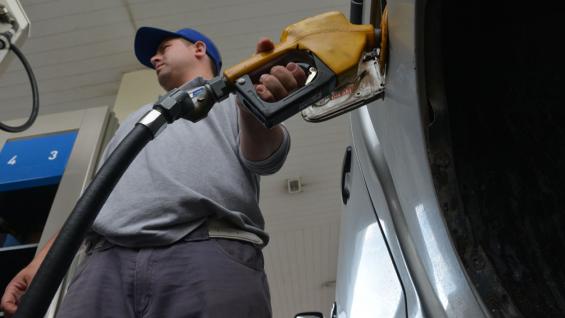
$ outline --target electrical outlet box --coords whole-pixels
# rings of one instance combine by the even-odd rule
[[[302,182],[300,177],[297,177],[293,178],[287,179],[287,190],[289,194],[293,194],[297,193],[302,192]]]

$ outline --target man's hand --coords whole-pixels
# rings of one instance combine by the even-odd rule
[[[1,299],[0,307],[4,312],[6,318],[12,317],[16,311],[20,303],[21,297],[24,295],[32,281],[57,236],[57,234],[48,240],[48,242],[41,249],[30,263],[13,278],[7,286]]]
[[[270,129],[265,128],[239,101],[238,103],[240,110],[240,148],[245,158],[254,161],[259,161],[267,158],[275,152],[283,142],[284,136],[283,128],[278,124]],[[279,100],[285,97],[294,90],[303,86],[306,80],[306,73],[295,63],[289,63],[285,66],[275,66],[271,68],[270,72],[261,76],[259,82],[255,86],[258,95],[265,101],[272,102]],[[267,52],[273,50],[274,46],[273,42],[266,38],[261,38],[257,44],[256,51],[258,53]]]
[[[260,82],[256,86],[257,93],[264,101],[273,102],[279,100],[285,97],[290,93],[298,88],[304,86],[307,77],[304,71],[295,63],[290,62],[285,66],[280,66],[282,65],[272,67],[269,74],[263,74],[260,78]],[[274,43],[269,39],[263,38],[257,43],[256,52],[258,53],[267,52],[274,49]]]
[[[19,272],[11,281],[7,286],[1,300],[0,307],[4,312],[6,316],[5,317],[9,318],[13,316],[17,309],[21,298],[26,291],[30,284],[38,269],[32,263]]]

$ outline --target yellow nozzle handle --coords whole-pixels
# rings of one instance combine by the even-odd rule
[[[246,60],[224,71],[224,76],[227,81],[233,84],[239,77],[253,72],[284,57],[287,53],[297,50],[306,50],[315,55],[329,67],[337,77],[356,67],[364,51],[374,48],[376,44],[375,31],[373,25],[352,25],[341,12],[334,11],[311,17],[291,25],[286,28],[281,35],[280,41],[272,51],[257,54]]]

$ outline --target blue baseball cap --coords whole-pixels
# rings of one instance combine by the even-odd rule
[[[181,29],[175,32],[160,29],[151,27],[142,27],[137,30],[134,44],[136,57],[144,66],[155,69],[150,60],[152,56],[154,56],[161,42],[167,38],[174,37],[181,37],[193,43],[200,41],[204,42],[206,45],[206,53],[211,59],[215,67],[214,74],[218,75],[222,65],[221,57],[219,51],[211,39],[198,31],[188,28]]]

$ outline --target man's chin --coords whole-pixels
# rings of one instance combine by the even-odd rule
[[[163,73],[165,72],[159,72],[157,75],[160,86],[167,90],[170,90],[170,88],[167,88],[171,85],[171,81],[169,76],[165,76],[167,75]]]
[[[171,87],[168,83],[159,81],[160,86],[166,91],[169,91],[173,89],[175,87]]]

